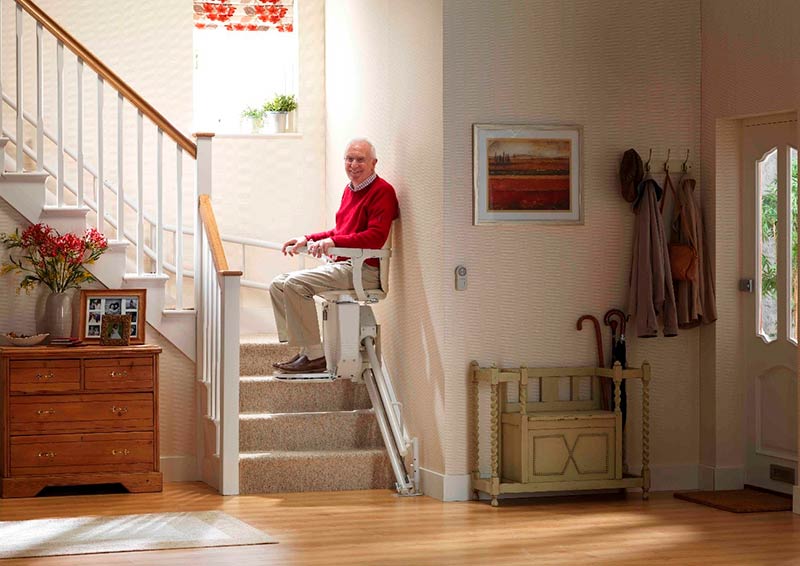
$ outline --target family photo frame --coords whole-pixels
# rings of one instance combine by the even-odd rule
[[[81,314],[79,338],[84,342],[105,345],[143,344],[145,339],[146,289],[109,289],[105,290],[81,290]]]
[[[566,223],[583,224],[582,168],[582,127],[575,125],[507,125],[473,124],[474,225],[535,222],[559,224]]]

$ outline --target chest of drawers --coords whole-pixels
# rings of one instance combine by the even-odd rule
[[[0,497],[29,497],[50,486],[120,483],[131,492],[161,491],[162,477],[159,470],[158,427],[158,359],[161,347],[142,345],[121,347],[0,347],[0,463],[2,470],[0,481]]]

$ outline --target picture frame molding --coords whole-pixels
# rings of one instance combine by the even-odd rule
[[[551,225],[580,225],[584,223],[583,159],[583,126],[575,124],[543,124],[523,125],[474,123],[473,128],[473,225],[487,225],[537,223]],[[488,209],[488,157],[486,153],[486,140],[495,138],[548,139],[555,135],[559,139],[568,139],[572,142],[570,156],[570,211],[565,212],[544,210],[512,211],[493,212]]]
[[[136,313],[136,321],[131,323],[131,334],[129,342],[132,345],[145,343],[146,317],[146,288],[138,289],[82,289],[80,293],[80,314],[79,339],[85,343],[94,344],[100,344],[102,324],[102,316],[110,314],[129,314]],[[99,314],[94,311],[90,311],[89,307],[91,299],[100,299],[103,306],[105,300],[118,298],[122,300],[137,299],[137,309],[133,311],[122,305],[118,313],[99,312],[100,320],[96,323],[98,327],[98,335],[88,336],[87,330],[89,325],[90,314]],[[136,335],[132,334],[134,325],[136,329]]]

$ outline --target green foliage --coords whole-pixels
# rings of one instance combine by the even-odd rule
[[[762,241],[775,240],[777,236],[778,220],[778,202],[777,179],[765,187],[762,193],[761,214],[761,231]],[[798,190],[797,163],[795,160],[792,164],[791,181],[791,239],[792,267],[796,265],[798,249]],[[762,295],[777,296],[777,265],[766,254],[762,254],[762,266],[761,283]],[[794,280],[797,276],[796,269],[792,269]]]
[[[290,112],[296,109],[298,105],[294,94],[286,95],[282,95],[276,94],[272,100],[265,102],[262,108],[263,112]]]
[[[242,111],[241,116],[244,118],[250,118],[256,120],[263,118],[263,110],[260,108],[253,108],[248,106]]]

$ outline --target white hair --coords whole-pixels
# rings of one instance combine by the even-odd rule
[[[365,144],[369,149],[369,155],[371,159],[375,160],[377,159],[376,150],[374,144],[365,138],[352,138],[348,143],[346,147],[346,152],[353,144]]]

